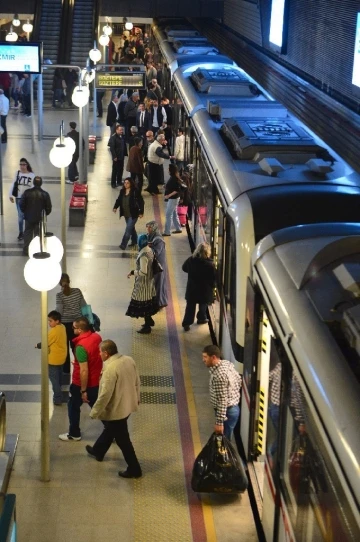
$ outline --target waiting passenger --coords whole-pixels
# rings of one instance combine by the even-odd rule
[[[143,185],[143,180],[144,168],[142,146],[143,148],[143,140],[139,137],[134,137],[134,146],[132,146],[129,152],[128,160],[126,170],[131,173],[131,177],[134,182],[137,189],[141,193]]]
[[[124,180],[124,184],[114,205],[113,210],[114,214],[119,207],[120,211],[120,218],[124,216],[126,223],[126,228],[119,248],[125,250],[130,237],[131,239],[131,246],[134,247],[137,245],[137,233],[135,227],[137,221],[139,217],[142,218],[144,213],[144,201],[140,192],[136,189],[134,181],[129,177]]]
[[[147,156],[148,162],[148,170],[149,178],[148,176],[149,183],[146,189],[152,195],[156,195],[160,193],[158,186],[160,184],[164,184],[164,172],[163,167],[164,159],[169,159],[169,154],[164,148],[167,144],[165,137],[162,133],[156,139],[149,147]]]
[[[166,203],[166,207],[165,214],[166,216],[164,236],[171,236],[171,231],[170,233],[172,222],[175,229],[172,233],[177,234],[182,233],[181,225],[178,216],[177,209],[180,199],[182,183],[177,167],[173,164],[169,164],[169,171],[170,177],[165,186],[165,194],[164,198]]]
[[[154,277],[157,301],[158,301],[159,308],[163,308],[168,305],[167,286],[167,270],[166,255],[165,251],[166,245],[159,230],[159,224],[155,221],[151,221],[146,224],[148,241],[148,245],[154,252],[163,270],[161,273],[157,273]]]

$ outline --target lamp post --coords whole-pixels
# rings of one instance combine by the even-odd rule
[[[55,287],[59,282],[61,275],[61,266],[46,250],[46,239],[44,233],[44,221],[42,220],[40,224],[40,252],[35,253],[32,258],[27,261],[24,268],[24,278],[28,285],[33,289],[41,292],[41,480],[45,482],[50,480],[50,458],[49,435],[49,392],[48,369],[48,346],[47,313],[47,292]]]
[[[110,36],[106,34],[102,34],[99,39],[99,44],[103,46],[103,52],[104,60],[106,60],[106,47],[109,43],[110,39]]]
[[[83,114],[82,110],[84,106],[88,103],[90,93],[88,87],[82,86],[81,75],[81,70],[79,73],[79,84],[74,88],[72,96],[72,101],[79,109],[79,170],[79,182],[82,183],[87,182],[87,166],[85,170],[86,174],[85,176],[84,172],[83,145]],[[88,122],[88,119],[85,120]]]
[[[89,55],[90,59],[94,62],[94,69],[93,90],[94,101],[93,114],[93,120],[94,134],[96,137],[96,129],[97,123],[96,118],[97,100],[96,79],[95,74],[96,76],[96,63],[100,61],[101,57],[101,52],[97,49],[96,45],[96,41],[94,41],[94,48],[89,51]]]
[[[60,138],[54,141],[54,145],[49,154],[50,161],[55,167],[60,168],[61,176],[61,218],[62,216],[61,225],[61,238],[62,244],[65,250],[62,262],[62,271],[66,274],[66,217],[65,194],[65,167],[71,163],[73,155],[76,149],[76,145],[72,138],[63,136],[64,125],[64,121],[62,121],[60,127]]]
[[[29,36],[33,29],[33,25],[31,24],[29,19],[27,19],[27,22],[23,25],[22,29],[26,32],[27,36],[27,41],[29,41]]]

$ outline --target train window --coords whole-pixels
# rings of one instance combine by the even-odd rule
[[[303,396],[297,377],[293,375],[285,383],[286,393],[285,423],[281,424],[284,429],[283,439],[281,485],[295,538],[299,542],[315,542],[327,540],[334,540],[351,541],[360,540],[360,531],[349,504],[348,499],[341,485],[338,473],[333,464],[336,460],[335,456],[331,456],[317,427],[309,405]]]

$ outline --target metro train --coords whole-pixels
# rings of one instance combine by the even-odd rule
[[[164,66],[164,88],[174,104],[174,131],[180,125],[186,129],[186,162],[193,165],[192,209],[187,227],[192,244],[206,239],[211,245],[218,276],[218,295],[210,314],[215,336],[225,358],[233,361],[244,375],[241,408],[240,433],[259,516],[266,541],[336,542],[360,540],[360,440],[358,434],[360,398],[360,313],[357,299],[360,295],[360,176],[329,147],[271,96],[230,59],[211,48],[198,54],[195,45],[201,38],[197,30],[184,21],[158,20],[152,31]]]

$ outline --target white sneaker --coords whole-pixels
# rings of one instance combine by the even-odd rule
[[[67,433],[63,434],[61,434],[59,435],[59,439],[63,441],[79,441],[81,440],[81,436],[79,437],[74,437]]]
[[[66,179],[66,184],[72,184],[73,185],[74,184],[73,181],[67,180]]]

